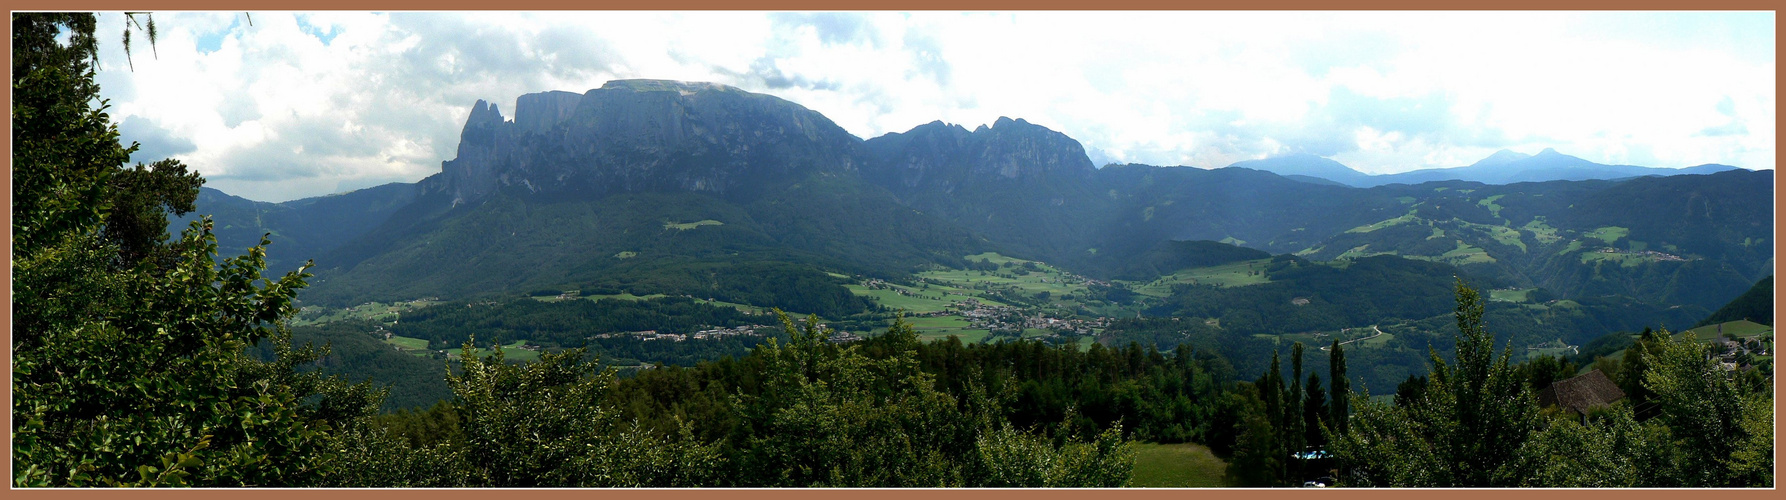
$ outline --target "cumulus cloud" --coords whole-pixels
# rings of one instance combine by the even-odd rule
[[[186,138],[175,136],[165,129],[147,119],[136,116],[128,116],[117,126],[122,137],[128,138],[126,143],[135,142],[139,148],[131,156],[131,161],[138,163],[150,163],[182,154],[189,153],[196,150],[196,145]]]
[[[616,78],[658,78],[717,82],[775,95],[819,111],[859,137],[872,137],[938,120],[974,127],[1008,115],[1059,130],[1083,142],[1098,164],[1121,162],[1217,167],[1241,160],[1291,153],[1322,154],[1372,174],[1465,165],[1504,147],[1531,153],[1547,147],[1595,161],[1677,167],[1712,162],[1772,169],[1775,95],[1773,15],[1766,13],[1281,13],[1277,12],[1027,13],[607,13],[266,13],[255,13],[252,27],[237,13],[158,13],[158,57],[136,50],[133,73],[116,43],[102,47],[100,81],[126,136],[155,154],[179,157],[212,180],[210,185],[248,198],[276,201],[422,178],[453,157],[470,104],[484,98],[511,114],[518,95],[549,90],[582,92]],[[122,31],[121,15],[101,15],[100,33]]]

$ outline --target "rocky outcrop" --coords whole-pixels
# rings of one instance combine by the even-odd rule
[[[854,172],[867,158],[861,141],[818,113],[773,96],[749,93],[730,86],[657,80],[617,80],[581,95],[565,92],[544,92],[519,97],[514,121],[506,121],[495,106],[478,100],[466,123],[456,159],[443,162],[442,173],[423,182],[428,192],[451,192],[455,204],[480,200],[501,187],[516,187],[535,192],[594,196],[629,191],[701,191],[740,196],[816,172]]]
[[[952,192],[964,183],[1031,184],[1064,181],[1087,181],[1094,175],[1095,169],[1079,143],[1059,132],[1018,119],[1001,117],[989,127],[983,125],[971,132],[960,126],[937,121],[922,125],[904,133],[892,133],[866,141],[873,159],[867,175],[876,182],[898,191],[922,189]]]
[[[556,91],[519,96],[512,122],[493,104],[478,100],[466,122],[456,158],[443,162],[442,173],[422,182],[426,193],[448,193],[455,205],[484,199],[499,188],[523,189],[529,192],[589,196],[642,191],[698,191],[742,197],[820,172],[857,175],[897,192],[921,190],[952,194],[961,185],[986,183],[999,189],[1084,184],[1096,173],[1081,144],[1061,133],[1019,119],[1003,118],[973,131],[939,121],[867,141],[854,137],[818,113],[784,100],[723,85],[656,80],[619,80],[582,94]]]

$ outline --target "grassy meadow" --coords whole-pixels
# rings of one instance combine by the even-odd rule
[[[1132,476],[1128,487],[1182,488],[1187,487],[1222,487],[1227,486],[1223,481],[1226,463],[1214,455],[1208,447],[1195,443],[1169,444],[1137,443],[1136,448],[1136,458]]]

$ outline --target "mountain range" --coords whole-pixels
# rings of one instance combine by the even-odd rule
[[[1230,167],[1247,168],[1267,171],[1308,182],[1337,184],[1356,187],[1371,187],[1392,184],[1416,184],[1436,181],[1459,180],[1496,184],[1569,180],[1623,179],[1646,176],[1699,175],[1742,169],[1728,165],[1706,164],[1679,169],[1601,164],[1546,148],[1534,156],[1503,149],[1468,166],[1449,168],[1430,168],[1392,174],[1373,175],[1360,172],[1328,158],[1306,154],[1295,154],[1233,163]]]
[[[1649,303],[1715,309],[1772,272],[1772,171],[1709,165],[1680,170],[1597,164],[1548,150],[1529,156],[1505,150],[1467,167],[1372,176],[1317,156],[1291,156],[1244,162],[1220,169],[1092,164],[1080,143],[1063,134],[1021,119],[1002,118],[973,130],[939,121],[864,141],[800,104],[723,85],[654,80],[622,80],[582,93],[550,92],[521,96],[511,120],[493,105],[479,100],[465,123],[457,155],[426,180],[281,203],[256,202],[205,189],[197,213],[212,214],[227,254],[274,234],[268,258],[276,271],[315,258],[318,274],[304,301],[340,305],[431,296],[466,298],[555,287],[687,294],[812,312],[844,314],[866,307],[842,289],[850,275],[899,279],[921,269],[967,267],[963,256],[989,251],[1048,262],[1093,278],[1147,279],[1200,260],[1172,242],[1205,240],[1308,259],[1341,260],[1383,255],[1433,262],[1493,286],[1542,288],[1559,297],[1623,296]]]

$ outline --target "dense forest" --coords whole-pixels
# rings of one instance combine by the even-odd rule
[[[1177,286],[1157,316],[1111,319],[1089,346],[1056,338],[995,337],[993,342],[921,341],[911,321],[898,316],[873,335],[845,338],[819,315],[862,326],[887,313],[820,267],[774,258],[715,264],[699,254],[628,264],[554,283],[505,282],[503,291],[538,290],[540,296],[451,301],[405,312],[396,323],[359,319],[293,328],[311,267],[267,276],[270,234],[239,256],[221,258],[215,221],[198,215],[170,239],[167,220],[191,213],[204,180],[175,159],[126,166],[135,145],[123,145],[94,80],[98,41],[93,14],[14,13],[13,18],[13,483],[15,487],[1114,487],[1129,485],[1142,443],[1201,443],[1226,460],[1226,482],[1235,486],[1478,487],[1773,487],[1773,375],[1771,336],[1708,342],[1647,325],[1657,318],[1706,317],[1705,306],[1664,313],[1626,298],[1602,297],[1534,304],[1493,304],[1444,264],[1378,255],[1330,265],[1282,254],[1256,270],[1270,282],[1246,287]],[[925,226],[927,237],[830,238],[829,233],[875,233],[876,227],[757,227],[742,219],[717,225],[810,247],[880,241],[900,248],[864,273],[921,265],[971,267],[960,259],[917,249],[932,236],[956,256],[978,245],[950,226]],[[1156,274],[1177,266],[1261,257],[1247,250],[1192,244],[1159,246],[1120,272]],[[1541,393],[1583,372],[1610,380],[1624,397],[1580,412],[1539,403]],[[1390,320],[1398,338],[1373,349],[1285,340],[1305,329]],[[1541,355],[1514,363],[1509,339],[1546,335],[1570,328],[1586,344],[1571,358]],[[888,206],[796,192],[752,199],[754,213]],[[1708,318],[1750,318],[1772,301],[1770,280]],[[713,301],[759,304],[767,294],[807,309],[804,322],[782,312],[751,314]],[[625,332],[680,334],[721,327],[752,327],[750,333],[704,339],[652,340]],[[681,291],[689,297],[589,300],[550,285],[585,286],[581,294]],[[646,221],[667,249],[687,233],[663,221]],[[1133,297],[1121,286],[1093,284],[1088,292],[1119,304]],[[398,350],[375,332],[425,341],[425,349]],[[882,228],[917,220],[910,213],[882,221]],[[526,339],[528,356],[499,346]],[[1033,252],[1073,251],[1036,242]],[[1394,388],[1361,381],[1401,380]]]

